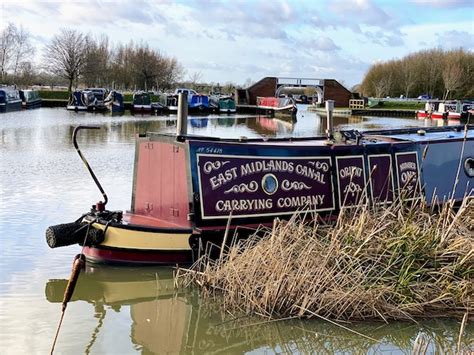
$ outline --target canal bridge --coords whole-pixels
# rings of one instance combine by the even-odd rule
[[[321,104],[326,100],[335,100],[335,107],[348,107],[351,96],[351,92],[347,89],[335,79],[302,78],[288,77],[265,77],[249,87],[244,89],[237,89],[236,95],[237,101],[237,105],[256,105],[257,97],[278,97],[282,95],[302,95],[311,96],[306,94],[311,92],[314,97],[313,102]]]

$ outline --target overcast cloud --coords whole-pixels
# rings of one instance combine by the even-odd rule
[[[208,1],[189,0],[183,1],[89,1],[4,1],[0,2],[0,28],[11,22],[28,30],[32,35],[32,41],[38,49],[37,56],[41,57],[41,48],[62,28],[71,28],[96,35],[106,34],[112,43],[135,41],[146,41],[154,48],[170,56],[175,56],[184,66],[189,76],[199,71],[205,81],[222,83],[231,82],[242,84],[249,78],[255,81],[266,75],[323,78],[334,78],[344,82],[349,87],[360,82],[368,68],[374,62],[398,58],[412,52],[433,47],[474,49],[474,1],[454,0],[345,0],[311,1],[268,0]]]

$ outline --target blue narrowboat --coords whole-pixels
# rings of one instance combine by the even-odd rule
[[[209,105],[209,96],[205,95],[198,94],[195,90],[183,88],[179,88],[174,91],[176,96],[182,93],[186,93],[188,101],[188,108],[190,112],[205,112],[209,111],[210,106]]]
[[[12,87],[2,86],[4,87],[0,87],[0,112],[5,112],[16,111],[21,110],[22,105],[22,101],[19,94],[18,90]]]
[[[275,217],[287,218],[296,213],[311,211],[328,218],[344,208],[350,208],[369,202],[373,204],[391,204],[402,196],[407,200],[424,198],[429,203],[440,203],[448,199],[460,200],[474,193],[474,126],[462,126],[371,131],[362,133],[354,130],[341,132],[333,139],[322,137],[300,138],[285,138],[231,139],[151,133],[137,136],[131,205],[127,212],[106,210],[107,197],[100,186],[105,202],[99,202],[79,223],[49,227],[47,234],[48,244],[53,247],[82,242],[87,236],[86,229],[93,234],[83,250],[87,259],[94,262],[145,264],[170,264],[191,262],[198,251],[209,241],[216,243],[222,235],[230,218],[230,228],[253,227],[263,224],[271,225]],[[62,235],[74,229],[82,230],[73,237]]]
[[[86,91],[90,91],[94,95],[96,100],[95,101],[93,109],[98,111],[102,111],[108,109],[105,105],[105,100],[107,96],[107,89],[103,88],[88,88],[84,90]]]
[[[124,112],[124,101],[122,93],[112,90],[104,100],[104,106],[109,109],[112,113],[120,113]]]
[[[26,109],[37,108],[41,107],[42,101],[41,97],[39,95],[38,91],[34,90],[20,90],[19,93],[20,97],[22,101],[22,107]]]
[[[70,96],[67,106],[67,110],[79,111],[94,110],[97,100],[93,92],[85,90],[81,91],[82,90],[75,90]]]

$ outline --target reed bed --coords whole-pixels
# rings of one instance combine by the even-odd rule
[[[322,223],[319,216],[302,213],[295,215],[288,221],[276,220],[272,229],[261,228],[246,239],[240,239],[235,236],[229,246],[222,247],[219,258],[210,258],[206,252],[190,269],[178,269],[176,281],[184,286],[198,285],[207,296],[216,296],[226,312],[261,316],[271,318],[320,318],[331,321],[378,319],[383,320],[413,320],[417,318],[446,317],[471,318],[474,312],[474,200],[467,196],[462,205],[455,210],[450,202],[436,209],[428,207],[420,200],[408,203],[400,201],[387,206],[362,206],[341,211],[334,223]]]

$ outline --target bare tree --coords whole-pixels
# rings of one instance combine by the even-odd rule
[[[7,27],[2,31],[0,39],[0,72],[2,81],[4,81],[6,76],[8,67],[10,66],[15,45],[15,35],[16,29],[15,24],[9,23]]]
[[[132,66],[133,72],[135,76],[135,81],[139,88],[143,88],[146,90],[150,89],[155,82],[163,66],[163,56],[158,52],[154,50],[149,48],[147,44],[140,44],[135,47],[133,52],[132,61]]]
[[[12,61],[13,61],[12,65],[13,75],[16,76],[20,67],[22,63],[27,61],[31,58],[34,53],[34,49],[30,42],[30,36],[29,32],[25,30],[21,25],[19,28],[15,28],[14,39],[14,45],[12,57]]]
[[[82,72],[87,54],[87,48],[88,42],[87,38],[88,37],[77,31],[68,29],[62,29],[58,35],[55,35],[49,44],[45,48],[43,59],[45,67],[49,72],[64,78],[68,80],[68,91],[71,92],[73,83],[73,81],[78,79]]]
[[[444,59],[444,64],[442,73],[442,77],[444,85],[445,91],[444,98],[445,100],[449,97],[451,93],[459,88],[463,85],[464,77],[464,71],[461,63],[461,59],[459,53],[455,52],[451,52],[446,55]]]
[[[108,37],[105,34],[95,41],[92,37],[86,37],[87,45],[87,53],[85,58],[84,67],[82,71],[83,80],[87,86],[107,86],[109,79],[109,70],[111,59],[111,53],[109,47]]]
[[[165,90],[173,88],[176,84],[176,83],[182,79],[184,71],[183,67],[179,63],[176,58],[168,58],[163,60],[163,66],[159,76],[157,77],[156,84],[158,89]]]
[[[400,63],[400,84],[403,90],[405,98],[408,98],[413,88],[416,84],[417,77],[416,72],[415,62],[412,56],[405,57]]]
[[[199,70],[198,72],[195,72],[189,75],[189,79],[188,80],[192,89],[196,89],[200,81],[202,81],[202,74]]]

